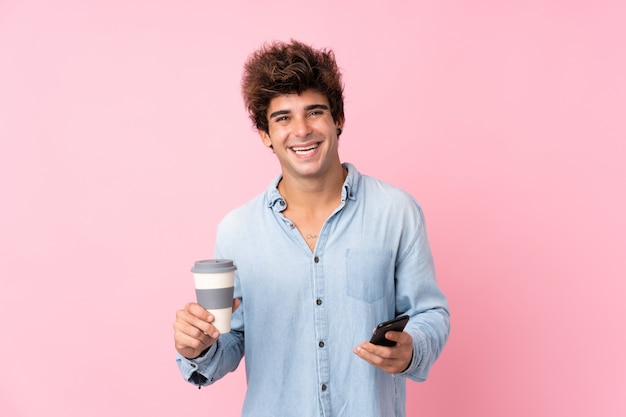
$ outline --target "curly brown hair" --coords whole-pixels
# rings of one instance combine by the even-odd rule
[[[335,122],[344,122],[343,86],[341,74],[338,68],[333,51],[329,49],[317,49],[292,39],[290,43],[278,42],[266,44],[250,55],[244,66],[244,72],[242,78],[242,93],[245,105],[251,120],[256,128],[268,133],[268,121],[267,112],[271,99],[279,95],[292,94],[299,94],[308,89],[313,89],[326,96],[329,102],[331,114]]]

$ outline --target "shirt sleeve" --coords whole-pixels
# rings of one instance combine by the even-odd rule
[[[433,257],[429,246],[423,213],[420,207],[415,203],[415,211],[411,217],[407,219],[408,229],[412,231],[401,246],[401,252],[396,265],[396,304],[397,314],[408,314],[411,319],[404,330],[413,338],[413,357],[409,366],[402,374],[412,380],[420,382],[426,380],[430,369],[441,353],[448,338],[450,329],[450,317],[447,299],[438,286],[436,280]]]

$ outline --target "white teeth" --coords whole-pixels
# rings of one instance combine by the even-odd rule
[[[300,153],[309,152],[316,149],[319,145],[315,145],[307,147],[292,147],[292,150],[297,153]]]

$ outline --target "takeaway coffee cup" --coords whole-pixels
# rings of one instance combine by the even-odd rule
[[[197,302],[210,312],[215,318],[213,324],[221,334],[230,332],[234,289],[234,275],[236,268],[232,260],[224,259],[210,259],[195,262],[194,266],[191,270],[194,277],[197,300]]]

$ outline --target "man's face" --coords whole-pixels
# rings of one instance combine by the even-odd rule
[[[269,133],[258,131],[264,144],[272,147],[281,165],[283,175],[298,178],[322,177],[335,164],[339,164],[339,160],[337,144],[337,129],[341,124],[332,120],[328,99],[322,94],[314,90],[307,90],[299,94],[291,94],[278,96],[272,99],[269,105],[267,113],[269,125]]]

